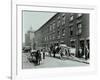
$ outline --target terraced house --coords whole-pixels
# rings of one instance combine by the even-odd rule
[[[82,53],[81,57],[82,55],[83,57],[85,50],[85,45],[87,45],[89,50],[89,42],[90,42],[89,37],[89,14],[79,13],[63,13],[59,12],[61,13],[57,13],[43,25],[36,31],[34,32],[35,34],[35,38],[36,46],[37,50],[39,48],[44,48],[42,47],[48,48],[52,45],[59,44],[57,43],[62,44],[66,44],[68,46],[76,48],[76,56],[78,56],[78,51],[79,47],[81,47],[83,52]]]

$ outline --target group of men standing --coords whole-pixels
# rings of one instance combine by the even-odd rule
[[[59,52],[61,48],[60,47],[59,45],[51,45],[49,49],[49,51],[50,57],[52,53],[53,55],[54,58],[55,56],[55,54]]]
[[[40,62],[44,60],[42,59],[45,59],[45,54],[44,49],[40,49],[42,50],[36,50],[38,51],[34,54],[35,60],[35,65],[40,65]]]

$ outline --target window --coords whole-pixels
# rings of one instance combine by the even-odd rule
[[[62,29],[62,35],[64,38],[65,34],[65,29]]]
[[[60,31],[58,31],[58,40],[60,37]]]
[[[51,41],[52,39],[52,33],[51,35]]]
[[[74,16],[71,16],[70,19],[71,22],[74,18]]]
[[[74,48],[75,48],[75,41],[71,41],[71,47]]]
[[[82,13],[79,13],[78,12],[77,17],[81,17],[82,15]]]
[[[55,35],[53,33],[53,41],[55,39]]]
[[[80,20],[79,18],[76,22],[77,24],[82,22],[81,18]]]
[[[73,21],[74,17],[74,13],[71,13],[70,16],[70,21]]]
[[[52,27],[54,33],[55,30],[55,22],[53,22]]]
[[[60,17],[59,15],[57,23],[57,27],[61,26],[60,25]]]
[[[55,39],[54,38],[54,35],[52,33],[50,36],[51,40]]]
[[[45,36],[45,40],[46,42],[46,38]]]
[[[52,25],[50,23],[50,31],[52,31]]]
[[[70,34],[72,37],[73,33],[73,26],[70,26]]]
[[[65,23],[65,19],[66,20],[65,14],[62,14],[62,25],[66,24]]]
[[[48,40],[50,40],[50,34],[48,37]]]
[[[51,39],[51,34],[49,37],[50,41]]]
[[[78,35],[82,33],[82,24],[80,22],[78,25],[77,23],[78,31]]]
[[[47,42],[48,40],[48,35],[47,37]]]

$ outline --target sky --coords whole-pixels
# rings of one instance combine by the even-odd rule
[[[32,30],[36,31],[38,29],[52,17],[57,13],[49,12],[43,12],[29,11],[23,11],[23,42],[25,42],[25,34],[29,29],[30,31],[31,26],[32,28]]]

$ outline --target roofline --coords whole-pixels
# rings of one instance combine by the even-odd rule
[[[45,26],[43,25],[45,25],[50,21],[56,16],[60,13],[57,13],[53,16],[46,22],[38,29],[35,31],[34,32],[34,33],[38,31],[43,27]]]

